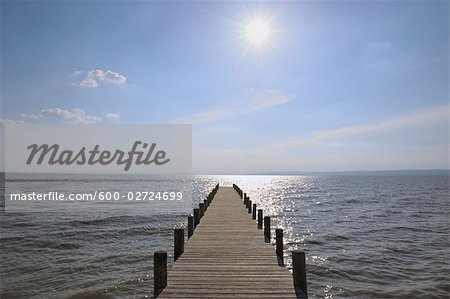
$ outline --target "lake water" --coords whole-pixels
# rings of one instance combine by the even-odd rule
[[[264,209],[264,214],[272,216],[272,228],[284,227],[285,247],[285,260],[290,268],[289,250],[301,248],[306,251],[309,298],[449,298],[450,271],[449,234],[449,213],[450,197],[448,176],[200,176],[167,180],[150,177],[52,176],[18,177],[8,180],[8,184],[29,192],[58,190],[79,192],[96,190],[113,191],[160,191],[177,188],[186,191],[185,199],[177,202],[137,201],[101,202],[68,202],[46,205],[34,205],[31,213],[29,206],[20,206],[16,209],[1,213],[1,283],[0,298],[141,298],[152,297],[153,251],[166,249],[169,253],[169,269],[172,262],[173,227],[186,225],[187,216],[218,182],[222,185],[237,184],[249,195],[252,201]]]

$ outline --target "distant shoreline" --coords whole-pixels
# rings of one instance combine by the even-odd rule
[[[248,173],[233,174],[225,173],[222,174],[218,173],[194,173],[190,175],[194,176],[209,175],[213,176],[217,175],[238,176],[259,176],[257,175],[266,176],[450,176],[450,169],[426,169],[422,170],[379,170],[375,171],[369,170],[341,171],[278,171],[270,172]],[[4,176],[7,172],[0,172],[0,176]],[[79,173],[74,173],[74,175],[83,175]],[[8,172],[11,174],[20,174],[18,173]],[[121,175],[116,173],[108,175]],[[141,176],[147,174],[135,174]],[[46,173],[49,174],[59,174],[57,173]],[[184,176],[189,176],[189,174],[185,174]],[[105,175],[109,174],[102,174]]]
[[[312,176],[318,175],[317,176],[331,175],[336,176],[450,176],[450,169],[429,169],[425,170],[385,170],[371,171],[367,170],[347,171],[336,171],[314,172],[294,172],[296,171],[286,172],[281,171],[279,172],[255,173],[250,175],[284,175],[299,176],[303,175]]]

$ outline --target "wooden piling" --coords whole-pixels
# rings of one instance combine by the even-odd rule
[[[181,255],[184,251],[184,229],[182,228],[178,228],[174,229],[174,261],[176,261]]]
[[[264,234],[265,240],[266,242],[270,242],[271,235],[270,224],[270,216],[264,216]]]
[[[243,199],[243,193],[241,189],[235,184],[233,184],[233,186],[234,190],[238,193],[241,199]]]
[[[263,225],[263,211],[262,209],[258,209],[258,218],[257,225],[258,229],[262,229]]]
[[[252,202],[253,201],[249,200],[248,207],[248,213],[251,213],[252,211]]]
[[[193,235],[194,229],[194,220],[192,215],[191,215],[189,216],[188,217],[188,239]]]
[[[197,226],[200,222],[200,214],[199,209],[194,209],[194,228],[198,227]]]
[[[257,205],[255,204],[253,204],[252,215],[252,219],[255,220],[256,218],[256,209]]]
[[[204,203],[199,203],[199,213],[200,219],[204,216],[205,208]]]
[[[156,298],[163,290],[167,285],[167,252],[165,251],[158,251],[154,252],[154,297]]]
[[[233,186],[234,190],[238,193],[241,199],[243,198],[243,191],[235,184],[233,184]]]
[[[283,249],[284,245],[283,244],[283,229],[279,228],[276,228],[276,255],[280,262],[280,264],[284,264],[284,260]]]
[[[293,251],[292,252],[292,262],[293,270],[294,286],[296,290],[296,293],[302,292],[304,297],[308,299],[307,291],[306,268],[305,256],[305,252],[302,250],[295,250]]]

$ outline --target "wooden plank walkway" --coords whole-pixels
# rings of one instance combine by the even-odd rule
[[[220,187],[192,236],[187,243],[183,254],[177,259],[168,275],[167,286],[157,298],[297,298],[293,283],[293,276],[284,266],[279,266],[274,246],[264,240],[263,230],[257,228],[257,223],[248,212],[237,192],[231,187]]]

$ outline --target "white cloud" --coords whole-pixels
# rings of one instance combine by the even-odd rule
[[[53,108],[48,109],[42,109],[39,113],[33,114],[21,114],[22,119],[27,122],[36,123],[68,123],[91,124],[100,123],[105,119],[110,120],[114,120],[119,119],[120,115],[116,113],[106,113],[103,117],[101,116],[87,114],[83,109],[77,108],[69,109]]]
[[[113,72],[109,70],[105,72],[101,70],[95,70],[95,76],[102,81],[115,84],[123,84],[126,82],[127,78],[115,72]]]
[[[126,83],[127,79],[126,77],[118,73],[109,70],[105,71],[98,69],[94,70],[91,70],[86,73],[86,77],[81,81],[77,83],[73,83],[72,85],[77,87],[86,88],[94,88],[98,87],[100,82],[120,85]],[[80,74],[82,71],[75,71],[74,74]]]
[[[76,108],[72,109],[50,108],[51,109],[45,109],[41,110],[39,114],[22,114],[21,116],[25,119],[33,121],[52,121],[70,123],[99,123],[102,119],[102,118],[94,115],[90,115],[86,113],[83,109]]]
[[[239,95],[240,100],[227,103],[227,105],[214,107],[177,121],[179,122],[183,122],[195,124],[201,124],[219,121],[227,118],[234,117],[254,112],[290,102],[295,99],[295,95],[291,94],[287,94],[279,90],[262,90],[248,89]]]
[[[104,116],[105,119],[110,120],[116,120],[120,118],[120,114],[116,113],[106,113]]]
[[[96,88],[98,85],[97,81],[93,78],[86,77],[85,79],[78,83],[73,83],[72,85],[77,87],[88,88]]]

